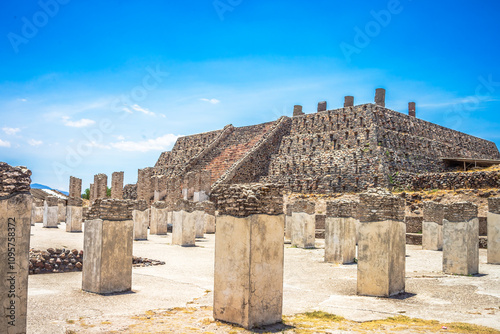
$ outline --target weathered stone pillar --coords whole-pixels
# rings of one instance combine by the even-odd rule
[[[82,232],[83,210],[84,209],[80,206],[67,206],[66,210],[66,232]]]
[[[346,107],[350,107],[354,106],[354,97],[352,96],[345,96],[344,99],[344,108]]]
[[[114,199],[123,199],[123,191],[124,177],[124,173],[123,171],[121,172],[116,172],[112,173],[111,194],[111,198]]]
[[[154,169],[150,167],[142,169],[138,170],[137,193],[137,200],[145,200],[149,205],[153,196],[152,179]]]
[[[195,222],[195,238],[204,238],[205,231],[204,210],[203,208],[197,205],[196,205],[192,215]]]
[[[300,248],[315,248],[315,203],[305,200],[296,200],[292,206],[292,216],[291,223],[292,227],[291,238],[291,245]]]
[[[293,112],[293,117],[298,116],[304,115],[303,111],[302,110],[302,106],[300,105],[294,105]]]
[[[363,295],[387,297],[401,293],[405,291],[405,274],[406,226],[404,222],[404,213],[405,204],[404,199],[394,196],[388,191],[381,189],[371,189],[361,194],[358,212],[360,221],[358,247],[357,295]]]
[[[198,202],[196,205],[197,210],[203,211],[202,212],[202,217],[204,233],[211,234],[215,233],[215,205],[213,202],[207,201],[203,201],[205,202]]]
[[[168,219],[168,212],[167,203],[163,201],[159,201],[153,203],[151,207],[151,211],[150,213],[151,217],[150,222],[150,234],[157,235],[167,235]]]
[[[58,202],[58,198],[54,196],[47,196],[44,202],[44,210],[43,223],[43,227],[48,228],[58,228],[59,218],[58,211],[59,213]]]
[[[202,170],[198,175],[196,179],[197,184],[194,190],[193,199],[193,201],[198,202],[208,201],[209,199],[210,192],[211,188],[211,172],[208,170]]]
[[[450,274],[469,275],[478,273],[479,261],[479,230],[478,209],[476,205],[469,202],[459,202],[448,205],[443,222],[443,272]]]
[[[488,236],[487,257],[487,263],[492,264],[500,264],[500,197],[493,198],[488,198],[488,204],[489,210],[487,218],[487,231]]]
[[[273,185],[252,185],[250,190],[247,185],[240,187],[233,185],[228,198],[218,201],[218,208],[221,214],[217,221],[215,252],[214,297],[214,319],[237,324],[248,329],[278,323],[282,320],[284,245],[283,235],[284,231],[283,201],[282,196],[276,196],[281,188],[272,189]],[[230,197],[238,198],[238,207],[234,207]],[[254,201],[255,197],[260,205],[256,207]],[[265,189],[262,194],[259,189]]]
[[[72,176],[70,177],[69,192],[69,197],[67,202],[66,213],[66,232],[82,232],[82,227],[83,213],[81,193],[82,184],[82,180],[78,178]]]
[[[148,238],[148,230],[150,210],[146,210],[133,210],[132,214],[133,216],[134,231],[133,236],[134,234],[134,240],[147,240]]]
[[[375,99],[375,104],[382,107],[385,107],[385,96],[386,92],[385,89],[381,88],[377,88],[376,90]]]
[[[446,209],[446,205],[430,201],[423,202],[423,212],[422,235],[422,249],[427,250],[442,250],[443,244],[443,220],[445,215]]]
[[[13,167],[0,161],[0,270],[2,282],[0,286],[1,315],[0,320],[0,333],[11,334],[26,333],[27,299],[28,283],[29,261],[30,228],[32,204],[33,199],[30,193],[31,171],[23,167]]]
[[[58,199],[58,223],[67,221],[66,220],[66,201],[61,199]]]
[[[416,117],[416,106],[415,102],[409,102],[408,105],[408,112],[409,116]]]
[[[327,207],[327,211],[325,225],[325,262],[338,263],[344,264],[353,263],[356,256],[356,224],[357,208],[360,202],[341,200],[331,201],[326,203]]]
[[[326,111],[327,109],[327,103],[326,101],[322,101],[318,103],[317,112]]]
[[[84,244],[84,253],[82,273],[82,289],[85,291],[102,294],[130,291],[132,282],[132,261],[133,239],[133,222],[129,214],[126,201],[111,200],[105,203],[112,206],[112,210],[107,209],[104,205],[96,214],[100,217],[96,219],[85,221]],[[111,211],[120,212],[120,216],[111,213]]]
[[[95,200],[96,199],[95,194],[95,189],[94,184],[91,183],[89,187],[89,197],[90,205],[92,205],[92,204]]]
[[[195,210],[195,203],[190,201],[184,200],[179,200],[175,205],[175,210],[172,215],[172,245],[178,245],[186,247],[189,246],[195,246],[196,232],[196,217],[193,213]]]
[[[284,235],[285,240],[285,244],[290,244],[291,242],[292,228],[292,205],[294,204],[288,203],[285,207],[285,237]]]
[[[107,181],[108,179],[106,174],[100,174],[94,175],[94,183],[95,199],[106,199],[107,197]]]

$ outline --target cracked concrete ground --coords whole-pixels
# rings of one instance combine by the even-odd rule
[[[423,251],[420,246],[407,245],[406,270],[406,294],[393,298],[360,297],[356,295],[356,265],[334,265],[323,262],[323,240],[317,240],[317,248],[311,250],[297,249],[285,244],[284,292],[283,313],[287,315],[314,310],[320,310],[342,316],[350,320],[359,321],[382,319],[396,315],[401,315],[444,322],[466,322],[500,329],[500,265],[486,265],[486,250],[480,249],[480,274],[474,277],[445,275],[441,271],[442,252]],[[197,240],[197,247],[182,247],[170,245],[171,233],[166,236],[150,236],[148,241],[134,241],[134,255],[164,261],[166,265],[133,269],[132,293],[104,296],[81,291],[81,272],[58,274],[30,275],[28,294],[28,333],[65,333],[67,329],[75,329],[74,322],[99,324],[79,331],[96,333],[113,330],[117,331],[124,330],[133,322],[132,317],[145,313],[149,310],[166,310],[177,307],[196,306],[212,306],[213,294],[214,234]],[[31,247],[37,249],[56,248],[83,249],[83,233],[66,233],[64,223],[57,229],[44,229],[38,224],[32,228]]]

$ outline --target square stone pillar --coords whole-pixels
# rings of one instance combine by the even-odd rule
[[[118,220],[95,219],[85,221],[84,246],[84,253],[82,273],[82,290],[100,294],[105,294],[130,291],[132,282],[132,261],[133,239],[133,220],[120,221]]]
[[[299,200],[292,204],[291,235],[291,245],[300,248],[315,248],[315,225],[316,221],[315,214],[315,203],[304,200]]]
[[[112,173],[111,194],[111,198],[116,199],[123,199],[123,191],[124,177],[124,173],[123,171],[121,172],[116,172]]]
[[[58,227],[59,219],[59,212],[58,201],[57,197],[53,196],[47,196],[44,202],[43,226],[43,227],[48,228],[56,228]]]
[[[291,242],[292,228],[292,204],[290,203],[285,206],[285,237],[284,235],[285,240],[285,244],[290,244]]]
[[[168,219],[168,212],[167,203],[162,201],[157,201],[152,204],[151,209],[150,232],[150,234],[155,235],[167,235]]]
[[[326,203],[327,207],[327,211],[325,225],[325,262],[338,263],[342,264],[353,263],[356,256],[356,222],[357,208],[360,202],[341,200],[331,201]]]
[[[32,197],[29,192],[31,180],[30,181],[31,172],[24,167],[12,167],[5,163],[0,162],[0,271],[1,275],[0,294],[1,313],[0,322],[0,333],[11,334],[26,333],[27,304],[29,261],[30,228],[32,205]]]
[[[195,220],[195,238],[204,238],[205,230],[205,228],[204,211],[199,210],[195,210],[191,215],[192,215],[194,220]]]
[[[449,274],[468,275],[477,274],[479,265],[479,228],[478,209],[476,205],[469,202],[459,202],[448,205],[443,223],[443,272]]]
[[[442,250],[443,244],[443,221],[446,211],[447,207],[446,205],[430,201],[423,202],[423,212],[422,235],[422,249],[427,250],[433,250],[438,251]]]
[[[487,250],[487,263],[492,264],[500,264],[500,196],[495,198],[489,198],[488,201],[489,210],[487,218],[488,243]]]
[[[360,223],[359,229],[358,252],[357,295],[387,297],[405,292],[405,262],[406,240],[406,226],[404,222],[404,213],[405,204],[404,199],[394,196],[388,191],[378,188],[370,189],[364,193],[360,194],[360,201],[358,211]]]
[[[67,206],[66,211],[67,209],[66,216],[66,232],[82,232],[83,209],[81,206]]]
[[[172,245],[178,245],[186,247],[195,246],[196,232],[196,214],[192,214],[195,210],[195,203],[190,201],[184,200],[179,200],[176,204],[176,211],[173,212],[172,217]]]
[[[94,176],[94,192],[95,196],[94,200],[97,199],[106,199],[107,197],[107,183],[108,179],[106,174],[101,173]]]
[[[204,213],[204,219],[203,217],[205,224],[205,233],[208,234],[214,234],[216,231],[216,216],[208,213]]]
[[[143,210],[145,211],[137,210],[132,210],[134,228],[134,232],[133,234],[134,240],[147,240],[148,238],[148,230],[150,210]]]
[[[254,185],[248,186],[232,185],[228,193],[222,190],[217,204],[220,214],[217,221],[215,252],[214,295],[214,319],[237,324],[247,329],[282,322],[283,279],[284,251],[284,219],[282,203],[282,196],[275,196],[280,188],[272,189],[272,185]],[[238,207],[234,206],[232,199],[237,199]],[[263,194],[258,191],[264,188],[266,189]],[[255,198],[260,205],[255,207]]]

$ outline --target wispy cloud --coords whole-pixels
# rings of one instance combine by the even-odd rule
[[[63,119],[64,125],[70,127],[74,127],[79,128],[88,126],[92,125],[96,123],[94,120],[86,119],[81,119],[77,121],[71,121],[68,116],[64,116]]]
[[[166,135],[153,139],[142,141],[135,142],[133,141],[121,141],[116,143],[112,143],[111,146],[114,148],[125,151],[136,151],[145,152],[154,150],[159,151],[166,150],[170,148],[180,136],[172,134],[166,134]]]
[[[13,128],[5,127],[1,129],[8,135],[14,135],[21,131],[21,129],[17,128]]]
[[[27,99],[25,98],[18,98],[17,101],[23,102],[27,102]]]
[[[11,147],[11,143],[7,141],[4,141],[0,139],[0,147]]]
[[[40,140],[30,139],[28,142],[29,145],[34,146],[39,146],[43,144],[43,141]]]
[[[220,100],[214,98],[210,99],[204,98],[199,99],[202,101],[204,101],[212,104],[216,104],[220,103]]]

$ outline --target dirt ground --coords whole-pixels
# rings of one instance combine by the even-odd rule
[[[324,240],[317,240],[317,249],[306,250],[285,245],[283,304],[284,324],[257,330],[253,332],[318,333],[373,332],[424,333],[446,332],[465,333],[500,333],[500,266],[486,264],[486,250],[480,250],[480,274],[473,276],[459,276],[442,274],[442,252],[420,250],[420,246],[407,245],[406,270],[406,293],[393,298],[375,298],[356,295],[356,265],[332,265],[324,262]],[[104,296],[81,291],[81,272],[57,274],[31,275],[29,279],[28,302],[28,333],[246,333],[243,329],[215,321],[212,316],[213,292],[214,234],[197,240],[197,247],[184,248],[170,245],[171,235],[163,236],[151,235],[148,241],[134,242],[134,255],[164,261],[165,265],[133,269],[132,292]],[[52,247],[83,249],[83,233],[66,233],[64,223],[57,229],[44,229],[37,223],[32,229],[31,247],[41,249]]]

